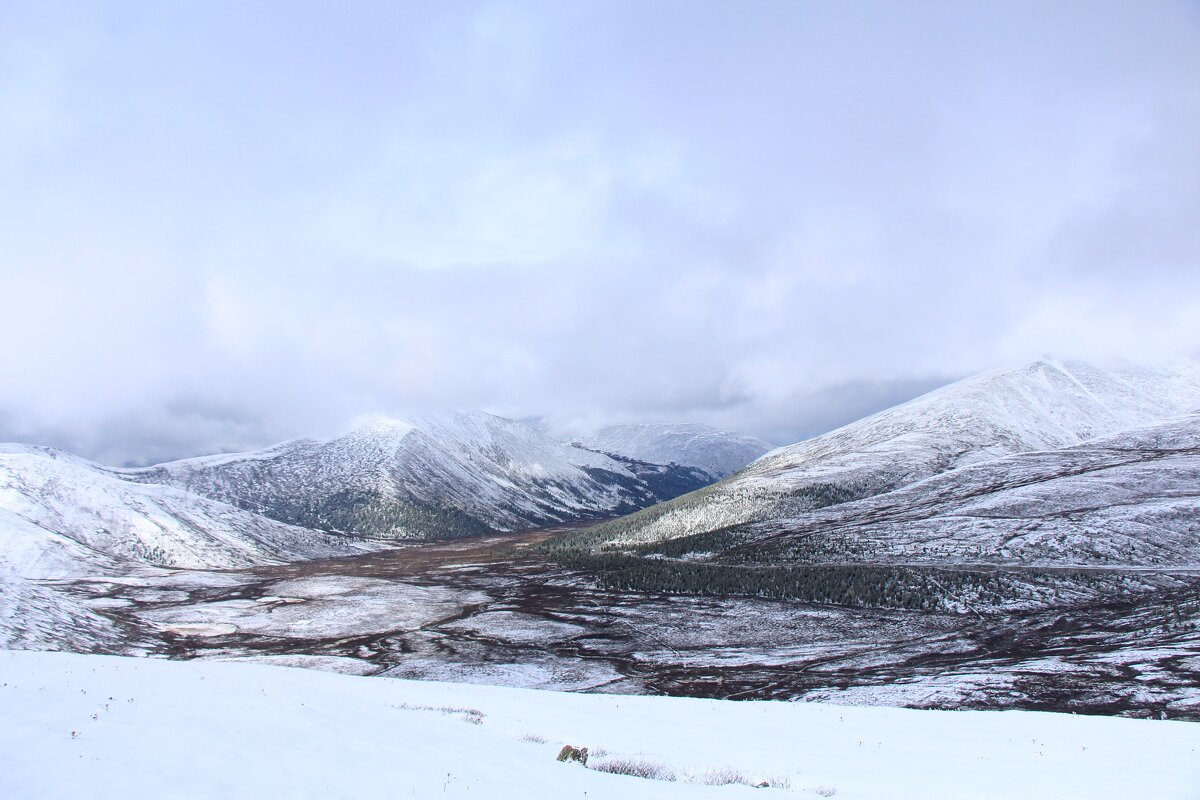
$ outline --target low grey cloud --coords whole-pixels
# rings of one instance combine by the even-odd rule
[[[38,444],[58,448],[116,466],[141,466],[201,454],[240,451],[285,438],[283,433],[271,420],[239,408],[221,405],[207,406],[202,400],[173,398],[160,405],[152,404],[133,410],[89,418],[87,425],[56,421],[42,422],[26,419],[14,419],[12,415],[0,415],[0,441]]]
[[[1200,130],[1200,11],[1193,3],[748,3],[460,3],[336,9],[292,4],[165,6],[103,2],[64,9],[41,3],[6,8],[0,42],[0,276],[7,301],[0,319],[0,436],[56,444],[115,464],[259,445],[290,436],[334,433],[358,413],[467,408],[543,418],[562,431],[630,419],[687,419],[726,425],[782,444],[833,427],[959,375],[1052,352],[1098,360],[1200,354],[1200,197],[1194,179]]]

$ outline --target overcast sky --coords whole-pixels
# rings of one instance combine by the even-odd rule
[[[702,420],[788,444],[969,373],[1046,354],[1145,360],[1200,352],[1200,4],[1193,2],[844,2],[250,3],[0,3],[0,439],[45,442],[118,464],[260,445],[295,435],[334,433],[360,412],[482,408],[509,416],[545,415],[556,429],[630,420]]]

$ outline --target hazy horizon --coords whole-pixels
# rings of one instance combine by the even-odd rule
[[[655,424],[699,424],[732,433],[751,436],[774,448],[788,446],[829,432],[965,379],[1021,368],[1044,362],[1066,365],[1104,366],[1116,369],[1131,367],[1168,368],[1181,363],[1180,358],[1136,363],[1125,359],[1095,363],[1045,354],[1033,360],[1007,364],[972,375],[932,383],[892,396],[882,396],[875,386],[835,387],[828,392],[831,401],[825,414],[811,414],[804,419],[802,433],[789,438],[767,438],[756,433],[694,419],[625,417],[581,418],[561,419],[550,415],[508,416],[482,408],[446,408],[404,409],[386,413],[374,411],[362,412],[325,428],[299,432],[287,439],[321,439],[334,438],[379,420],[409,423],[419,426],[421,418],[445,414],[482,412],[533,426],[553,438],[568,444],[611,426]],[[117,467],[142,467],[182,459],[255,450],[282,443],[287,440],[260,439],[232,445],[207,445],[208,449],[192,450],[184,448],[174,452],[163,450],[163,442],[155,443],[161,452],[156,457],[115,459],[111,454],[138,447],[138,439],[123,439],[121,430],[105,429],[100,434],[108,453],[91,453],[71,440],[69,432],[56,442],[52,431],[50,440],[0,440],[10,443],[53,447]],[[1182,358],[1200,369],[1200,359]],[[842,400],[835,408],[834,399]]]

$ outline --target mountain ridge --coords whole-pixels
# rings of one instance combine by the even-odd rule
[[[1131,367],[1108,371],[1082,362],[1061,362],[1044,359],[1011,370],[997,370],[967,378],[804,442],[774,450],[721,482],[579,535],[578,542],[615,547],[640,544],[792,517],[826,507],[883,494],[956,468],[1024,452],[1063,449],[1101,436],[1157,422],[1200,407],[1200,365],[1187,361],[1168,368]]]
[[[298,439],[258,451],[178,461],[118,472],[129,480],[170,484],[289,523],[320,529],[396,539],[440,538],[511,530],[626,513],[709,483],[710,477],[693,468],[617,459],[551,439],[533,425],[480,412],[457,412],[400,420],[371,416],[345,434],[327,439]]]
[[[1200,421],[1195,413],[1157,424],[1136,428],[1059,450],[1019,453],[950,470],[882,495],[817,510],[801,518],[756,524],[744,532],[749,543],[738,550],[771,550],[773,561],[819,562],[830,557],[874,563],[901,561],[907,564],[972,563],[1015,566],[1108,566],[1194,569],[1200,565]]]
[[[113,470],[49,448],[8,446],[0,455],[0,557],[26,578],[67,578],[141,565],[185,569],[213,569],[245,567],[369,551],[372,545],[283,524],[174,487],[125,481]]]

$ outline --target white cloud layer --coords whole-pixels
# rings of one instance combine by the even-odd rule
[[[7,4],[0,15],[0,276],[6,297],[0,319],[0,437],[47,441],[112,461],[147,460],[334,430],[361,411],[480,407],[515,416],[542,415],[564,429],[628,418],[709,420],[783,443],[812,434],[967,372],[1054,352],[1102,360],[1200,354],[1200,6],[1190,2],[1034,3],[408,3],[406,4]]]

